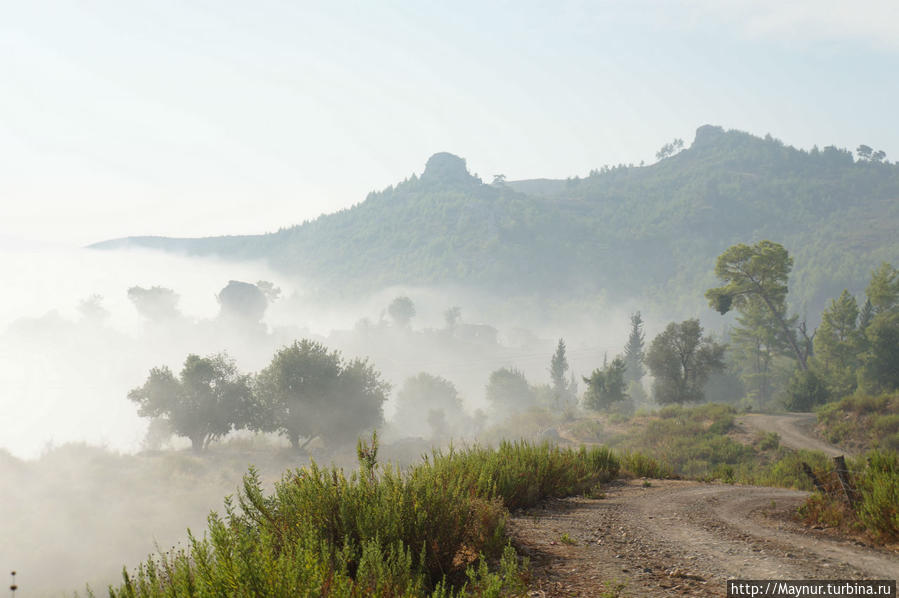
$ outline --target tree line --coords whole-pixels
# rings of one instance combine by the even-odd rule
[[[720,343],[704,334],[697,318],[669,324],[644,353],[641,314],[632,315],[630,335],[624,353],[583,379],[587,386],[583,404],[593,409],[606,409],[628,398],[628,389],[643,376],[644,364],[653,376],[652,393],[657,404],[699,402],[705,399],[705,390],[711,376],[729,369],[738,373],[743,392],[769,408],[778,397],[782,405],[797,412],[860,391],[871,394],[899,390],[899,270],[884,262],[872,272],[862,304],[846,289],[823,310],[820,327],[810,333],[805,321],[787,310],[788,285],[793,259],[782,245],[765,239],[752,245],[738,244],[727,249],[716,261],[715,274],[723,284],[704,293],[711,307],[723,315],[736,310],[736,326],[729,333],[728,343]]]

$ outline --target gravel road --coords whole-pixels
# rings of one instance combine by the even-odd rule
[[[812,435],[811,431],[816,421],[817,416],[813,413],[793,413],[776,415],[768,414],[751,414],[738,417],[736,423],[745,427],[764,432],[774,432],[778,434],[782,445],[790,448],[820,451],[831,457],[841,455],[852,455],[850,451],[828,443]]]
[[[603,499],[575,498],[550,502],[514,516],[509,524],[514,542],[532,560],[533,596],[625,596],[725,596],[727,579],[896,579],[899,575],[899,555],[794,524],[790,516],[808,493],[784,489],[665,480],[615,482],[607,486]],[[815,414],[753,415],[739,417],[738,425],[780,435],[782,445],[796,449],[819,450],[830,456],[849,453],[811,435]]]
[[[892,579],[899,577],[899,555],[840,540],[790,522],[788,514],[803,500],[806,493],[781,489],[665,480],[653,482],[646,488],[640,480],[610,484],[605,499],[576,498],[556,501],[514,516],[511,522],[512,537],[521,550],[532,559],[533,596],[600,596],[611,589],[609,583],[621,582],[623,596],[724,596],[726,579],[849,579],[853,578]]]

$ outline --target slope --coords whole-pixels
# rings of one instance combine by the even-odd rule
[[[464,160],[450,154],[435,154],[420,175],[373,194],[354,207],[267,235],[199,239],[129,238],[97,244],[98,249],[137,246],[235,259],[264,258],[283,271],[306,276],[326,289],[364,291],[395,284],[463,284],[506,295],[590,298],[601,293],[613,300],[648,295],[678,311],[693,312],[702,290],[713,283],[711,271],[717,255],[730,244],[767,238],[784,244],[795,258],[793,308],[814,315],[845,286],[856,293],[863,289],[870,270],[881,261],[899,262],[899,242],[895,234],[899,219],[899,165],[854,161],[850,152],[834,148],[798,150],[770,137],[763,138],[707,125],[699,128],[690,148],[650,166],[603,168],[582,179],[523,181],[489,186],[467,172]]]

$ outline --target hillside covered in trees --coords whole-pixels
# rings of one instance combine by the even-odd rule
[[[469,173],[463,159],[445,152],[430,157],[423,173],[369,196],[351,208],[269,234],[193,239],[134,237],[98,243],[93,247],[107,249],[135,246],[232,259],[264,259],[285,273],[301,275],[328,290],[370,291],[394,284],[460,284],[506,295],[586,297],[602,294],[610,300],[644,297],[685,312],[715,280],[709,264],[729,245],[769,238],[785,246],[796,259],[790,295],[794,310],[814,315],[845,287],[856,293],[864,288],[872,270],[883,261],[899,263],[899,166],[860,152],[858,161],[849,151],[832,147],[800,151],[768,136],[764,138],[707,125],[699,128],[690,147],[647,166],[622,165],[597,169],[584,178],[507,182],[500,176],[490,185]]]

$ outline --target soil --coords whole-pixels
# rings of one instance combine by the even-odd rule
[[[531,559],[531,596],[725,596],[727,579],[895,579],[899,574],[899,554],[864,546],[857,542],[836,539],[818,530],[810,530],[792,522],[790,515],[807,493],[781,489],[666,480],[612,482],[602,499],[575,498],[555,501],[514,515],[510,524],[512,537],[519,552]]]
[[[784,446],[798,450],[818,450],[830,457],[855,454],[852,451],[830,444],[816,436],[813,431],[817,416],[813,413],[793,413],[780,415],[764,414],[751,414],[738,417],[736,422],[738,426],[754,429],[763,432],[776,432],[780,437],[780,443]]]
[[[825,530],[809,529],[793,521],[793,514],[808,493],[783,489],[669,480],[622,480],[605,485],[603,499],[575,498],[553,501],[512,515],[510,530],[516,549],[531,560],[531,597],[578,596],[725,596],[727,579],[896,579],[899,575],[899,552],[868,546],[857,540],[837,537]],[[752,415],[739,418],[741,426],[778,433],[784,446],[825,451],[829,456],[846,452],[810,435],[813,414],[792,414],[782,416]]]

